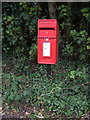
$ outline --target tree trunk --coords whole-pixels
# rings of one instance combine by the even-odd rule
[[[52,18],[57,19],[56,14],[56,3],[54,2],[48,2],[48,8],[49,12],[49,16],[52,20]]]

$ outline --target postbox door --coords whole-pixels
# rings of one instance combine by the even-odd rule
[[[55,38],[49,38],[47,42],[45,38],[44,40],[43,36],[42,38],[38,38],[38,62],[44,64],[55,64],[56,58],[57,57],[56,54],[56,45],[57,43]]]

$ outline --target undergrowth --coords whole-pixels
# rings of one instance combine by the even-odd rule
[[[52,73],[49,80],[47,77],[46,70],[46,65],[34,64],[34,61],[33,63],[27,62],[29,64],[26,64],[25,66],[26,60],[25,61],[23,60],[24,63],[20,63],[18,58],[16,61],[11,61],[12,65],[9,65],[5,62],[3,62],[3,74],[2,78],[3,88],[3,102],[5,106],[7,104],[10,108],[10,104],[13,102],[18,103],[23,102],[26,104],[30,104],[30,105],[35,107],[35,109],[43,114],[43,118],[47,116],[50,117],[48,114],[49,111],[52,115],[52,117],[59,117],[78,118],[79,118],[88,114],[89,109],[89,99],[88,92],[89,92],[88,88],[89,82],[89,75],[88,77],[89,71],[89,65],[85,63],[82,63],[70,61],[63,59],[60,60],[56,65],[52,65]],[[29,115],[30,118],[34,118],[38,116],[38,112],[36,112]],[[11,59],[14,60],[15,58]],[[24,59],[24,58],[25,57],[21,58]],[[22,66],[21,68],[19,67]]]

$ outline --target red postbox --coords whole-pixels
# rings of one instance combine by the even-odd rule
[[[38,22],[38,63],[41,64],[56,64],[56,63],[58,60],[58,44],[59,28],[58,23],[56,19],[39,19]]]

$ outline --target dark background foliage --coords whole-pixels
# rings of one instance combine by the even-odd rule
[[[90,33],[89,29],[90,21],[90,12],[89,3],[56,3],[55,9],[58,22],[59,22],[59,57],[60,59],[56,65],[52,65],[52,74],[49,81],[46,77],[46,65],[38,65],[37,62],[37,23],[38,19],[51,19],[50,14],[48,10],[48,3],[22,2],[14,2],[16,3],[10,2],[11,3],[2,3],[2,37],[3,49],[2,47],[3,55],[3,100],[6,106],[10,104],[15,101],[15,105],[19,101],[25,104],[29,104],[37,109],[42,110],[42,106],[44,112],[38,111],[31,113],[27,116],[33,118],[39,115],[39,112],[43,114],[44,117],[49,115],[44,111],[49,111],[51,116],[58,117],[62,116],[67,117],[80,117],[85,115],[88,116],[89,109],[88,104],[89,106],[88,99],[88,93],[89,75],[88,77],[89,71],[89,67]],[[20,108],[14,106],[14,109],[18,109]]]

